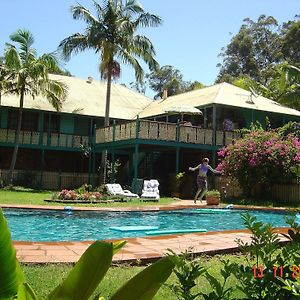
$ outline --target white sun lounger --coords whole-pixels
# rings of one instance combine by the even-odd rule
[[[157,201],[160,199],[159,191],[158,186],[159,188],[159,184],[158,180],[154,179],[150,179],[152,180],[146,180],[145,179],[144,184],[141,197],[143,199],[149,200],[151,199]]]
[[[139,198],[139,196],[138,195],[133,193],[128,190],[123,190],[120,184],[107,184],[105,185],[108,193],[113,196],[122,196],[132,198]]]

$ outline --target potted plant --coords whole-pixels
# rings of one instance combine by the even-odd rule
[[[205,196],[206,196],[206,204],[209,205],[219,205],[220,201],[220,192],[217,190],[211,190],[207,192]]]
[[[170,181],[171,195],[178,198],[180,195],[179,190],[180,192],[180,188],[182,181],[182,180],[185,174],[185,172],[179,172],[181,173],[173,174],[171,176]]]

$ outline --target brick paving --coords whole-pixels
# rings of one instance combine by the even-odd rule
[[[236,251],[238,248],[235,239],[241,239],[245,242],[249,242],[251,238],[249,231],[245,230],[233,230],[229,231],[215,232],[183,234],[143,237],[124,239],[128,242],[123,249],[114,256],[113,261],[117,263],[125,262],[127,263],[136,262],[137,260],[148,261],[160,258],[167,252],[167,249],[171,249],[176,253],[180,253],[186,250],[190,250],[196,254],[212,254]],[[75,263],[92,242],[91,241],[75,242],[31,242],[13,241],[19,261],[27,263]],[[74,208],[74,210],[110,210],[119,211],[154,210],[175,209],[197,207],[203,207],[205,203],[201,205],[196,205],[191,201],[184,200],[175,205],[161,206],[114,208],[102,208],[92,207],[86,208],[82,207]],[[13,205],[0,205],[6,207],[37,209],[64,209],[60,206],[35,206]],[[279,232],[286,232],[287,228],[276,229]]]

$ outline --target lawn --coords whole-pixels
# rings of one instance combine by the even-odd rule
[[[61,203],[45,202],[44,199],[51,199],[51,197],[53,192],[49,191],[42,191],[26,190],[22,189],[15,191],[0,189],[0,204],[16,204],[39,205],[51,205],[60,206],[73,205],[69,203],[67,204]],[[138,206],[165,205],[172,203],[176,201],[172,198],[160,198],[159,202],[148,201],[146,202],[141,201],[138,199],[133,199],[129,202],[116,202],[112,203],[90,204],[89,203],[83,204],[73,204],[76,206],[80,206],[103,207],[121,207]]]
[[[49,264],[47,265],[21,265],[27,280],[36,292],[39,299],[46,299],[48,294],[61,282],[62,278],[65,278],[71,269],[71,265],[67,264]],[[119,266],[110,268],[97,289],[98,294],[101,291],[106,300],[111,295],[129,279],[142,270],[145,267]],[[227,255],[218,255],[209,259],[204,257],[199,258],[202,266],[209,267],[209,273],[217,277],[219,276],[221,268],[220,263],[220,258],[229,259],[238,263],[242,263],[245,259],[241,256]],[[178,299],[166,285],[163,285],[154,299],[159,300],[166,300],[164,299],[172,300]],[[207,280],[201,276],[197,281],[197,285],[194,287],[193,292],[208,292],[212,290]],[[176,282],[176,278],[173,273],[166,283],[167,284],[173,284]],[[233,286],[236,285],[237,281],[233,275],[228,282],[229,286]]]

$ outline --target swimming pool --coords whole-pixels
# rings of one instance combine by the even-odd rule
[[[160,230],[185,230],[202,228],[208,231],[217,231],[239,229],[243,229],[244,227],[240,214],[247,212],[243,210],[217,210],[191,209],[167,211],[143,212],[101,212],[71,211],[8,209],[3,209],[5,217],[7,218],[13,240],[32,241],[76,241],[91,240],[114,239],[120,239],[128,237],[137,237],[146,236],[147,230],[137,231],[117,231],[110,229],[111,227],[126,226],[152,226],[156,227]],[[271,223],[275,227],[282,227],[287,226],[284,217],[289,214],[259,211],[251,211],[250,214],[257,216],[258,220]]]

